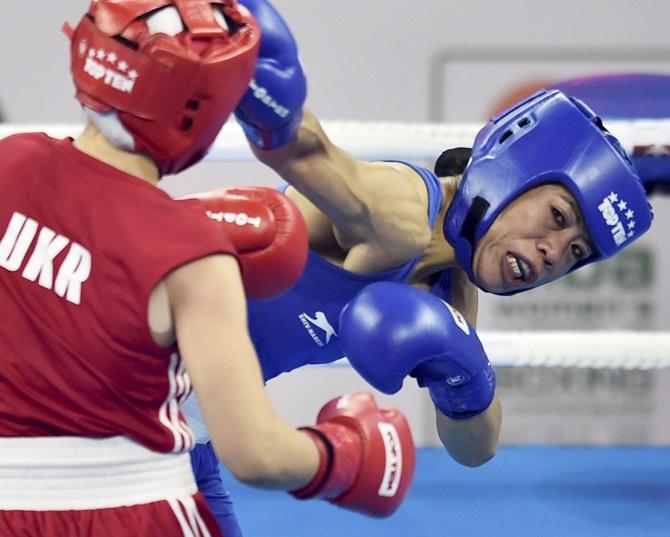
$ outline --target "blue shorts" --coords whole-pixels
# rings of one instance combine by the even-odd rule
[[[197,444],[191,452],[191,462],[198,488],[204,496],[220,527],[226,537],[242,537],[242,533],[233,508],[233,504],[228,491],[224,487],[219,470],[219,463],[211,443]]]

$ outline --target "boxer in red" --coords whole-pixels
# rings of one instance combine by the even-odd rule
[[[258,361],[246,328],[246,306],[239,266],[248,275],[247,288],[254,290],[250,255],[237,254],[236,237],[221,233],[198,200],[173,200],[155,185],[163,175],[177,173],[200,160],[243,94],[254,71],[260,35],[254,18],[233,0],[94,0],[75,30],[67,28],[71,38],[71,71],[88,123],[79,139],[56,140],[40,133],[19,134],[0,140],[0,381],[3,391],[0,405],[0,536],[222,536],[196,485],[187,455],[195,441],[178,405],[195,388],[219,459],[239,478],[256,486],[294,491],[295,496],[324,498],[350,508],[381,515],[397,507],[412,478],[413,447],[406,421],[400,413],[378,409],[370,396],[364,394],[338,399],[325,407],[316,425],[298,430],[276,416],[265,394]],[[397,468],[402,456],[403,475],[386,470]],[[307,247],[304,235],[292,247]]]

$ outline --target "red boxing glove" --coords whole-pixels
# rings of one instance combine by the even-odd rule
[[[306,225],[298,208],[289,198],[274,189],[262,187],[238,187],[221,189],[185,196],[198,199],[202,202],[209,217],[220,224],[238,251],[246,295],[253,299],[268,299],[280,295],[291,288],[300,278],[306,265],[308,250],[308,237]]]
[[[384,517],[393,513],[403,501],[413,478],[415,466],[415,449],[409,426],[403,414],[397,410],[379,409],[370,393],[357,393],[340,397],[329,402],[320,410],[316,426],[300,428],[312,436],[320,452],[320,467],[312,481],[303,488],[290,493],[299,499],[322,498],[342,507],[376,517]]]

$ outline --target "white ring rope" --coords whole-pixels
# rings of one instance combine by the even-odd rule
[[[547,331],[501,332],[491,331],[480,333],[483,344],[494,366],[529,366],[636,369],[670,368],[670,332],[594,331]],[[323,121],[324,129],[335,143],[359,158],[367,160],[397,159],[416,160],[433,160],[445,149],[451,147],[470,147],[481,124],[456,124],[346,121]],[[606,121],[607,128],[618,137],[625,149],[630,153],[635,146],[657,146],[667,148],[670,137],[670,119],[644,119],[646,120]],[[235,122],[229,122],[224,126],[207,158],[210,161],[245,161],[254,159],[240,128]],[[19,132],[44,132],[57,138],[77,135],[82,130],[82,125],[24,125],[0,124],[0,138]],[[335,365],[348,365],[346,360],[339,360]]]
[[[485,350],[494,367],[551,367],[638,370],[660,369],[670,367],[670,332],[616,331],[541,331],[482,331],[479,335]],[[351,367],[345,357],[333,363],[324,366]]]
[[[443,150],[452,147],[470,147],[482,124],[461,124],[359,121],[337,121],[322,121],[323,128],[334,143],[363,160],[377,160],[390,159],[434,161]],[[642,120],[613,120],[604,122],[608,129],[618,137],[626,151],[631,152],[635,146],[652,146],[667,147],[670,131],[670,119],[646,119]],[[248,161],[254,159],[241,129],[235,122],[230,121],[223,128],[206,158],[207,161]],[[19,132],[44,132],[56,138],[79,135],[83,126],[72,124],[54,124],[50,125],[28,124],[23,125],[0,124],[0,138]]]
[[[653,369],[670,367],[670,332],[607,331],[491,331],[480,334],[483,345],[494,366],[527,366],[623,369]]]

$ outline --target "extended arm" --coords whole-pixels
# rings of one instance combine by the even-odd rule
[[[445,448],[455,461],[466,466],[475,467],[485,463],[495,455],[499,437],[502,418],[502,412],[499,397],[495,394],[492,402],[486,410],[476,416],[462,420],[456,420],[445,415],[436,408],[436,423],[438,435]]]
[[[486,410],[475,417],[463,420],[454,420],[444,415],[436,407],[436,424],[438,435],[446,449],[455,460],[467,466],[477,466],[484,463],[494,456],[496,451],[502,422],[502,411],[499,396],[495,394],[492,402]],[[453,270],[451,286],[451,305],[464,316],[471,325],[476,328],[476,321],[478,306],[478,290],[469,280],[466,274],[461,270]]]
[[[423,252],[431,234],[426,212],[427,194],[423,180],[409,167],[397,163],[360,161],[332,143],[313,114],[301,106],[305,93],[305,83],[293,38],[281,17],[267,2],[243,0],[256,16],[264,32],[256,76],[257,82],[272,99],[259,99],[250,91],[238,109],[237,116],[258,159],[273,169],[296,189],[287,192],[300,207],[303,215],[308,215],[310,237],[327,235],[313,231],[330,225],[339,246],[347,252],[342,267],[355,272],[362,267],[373,273],[400,265]],[[470,465],[480,464],[493,455],[498,435],[500,420],[497,403],[481,414],[492,414],[489,422],[482,416],[476,421],[486,425],[469,428],[461,423],[456,427],[443,415],[438,420],[438,431],[447,448],[457,460]],[[281,102],[284,117],[279,117],[267,103]],[[480,454],[469,448],[468,439],[482,448]],[[385,364],[380,362],[377,367],[383,369]]]
[[[396,393],[408,375],[416,378],[419,386],[427,388],[437,411],[438,432],[443,443],[454,459],[467,466],[477,466],[489,460],[495,453],[500,426],[500,407],[495,395],[495,375],[474,329],[458,311],[434,295],[404,284],[388,282],[379,282],[368,286],[358,293],[345,308],[340,317],[340,336],[345,353],[353,367],[371,384],[384,393]]]
[[[415,207],[425,207],[427,194],[421,178],[407,166],[393,163],[360,161],[330,142],[314,114],[303,108],[306,85],[294,40],[285,22],[269,2],[262,0],[242,0],[257,19],[263,31],[259,58],[253,84],[236,110],[236,115],[258,159],[270,167],[296,189],[289,194],[300,205],[307,205],[326,216],[340,246],[349,251],[351,257],[381,255],[392,241],[395,245],[390,258],[368,261],[373,267],[392,266],[404,263],[413,254],[417,254],[429,235],[426,216]],[[387,216],[389,202],[393,203],[392,218]],[[399,221],[405,233],[398,233]]]
[[[318,452],[314,444],[306,435],[299,433],[275,414],[267,397],[257,359],[246,329],[246,304],[236,260],[226,256],[211,256],[191,263],[173,272],[166,280],[180,352],[189,372],[218,456],[223,463],[239,479],[266,488],[295,489],[304,486],[315,473],[318,466]]]
[[[326,406],[317,419],[317,424],[298,431],[275,414],[265,392],[259,365],[246,328],[246,306],[237,264],[230,256],[216,255],[192,262],[174,271],[165,281],[180,350],[190,375],[217,454],[237,478],[257,487],[284,489],[303,499],[322,498],[343,507],[374,516],[388,516],[402,503],[412,479],[414,463],[414,446],[407,422],[400,412],[378,409],[371,396],[361,394],[341,398]],[[391,480],[386,480],[386,469],[393,465],[398,467]]]
[[[427,220],[421,208],[425,207],[427,195],[422,179],[407,165],[388,162],[368,162],[359,160],[331,142],[314,114],[305,109],[297,135],[286,145],[273,150],[253,149],[258,159],[273,169],[300,194],[293,199],[303,197],[327,217],[341,246],[349,250],[351,256],[364,255],[355,250],[359,246],[368,256],[370,251],[388,251],[387,244],[395,244],[391,256],[397,252],[398,258],[383,260],[387,268],[404,262],[424,246],[430,233]]]

